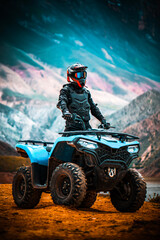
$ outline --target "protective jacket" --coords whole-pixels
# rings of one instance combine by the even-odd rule
[[[104,118],[96,104],[93,101],[91,95],[89,91],[86,87],[81,88],[77,87],[74,83],[70,83],[64,85],[60,92],[59,98],[57,106],[62,112],[63,113],[67,111],[68,111],[72,114],[74,113],[80,116],[83,120],[87,129],[91,127],[89,123],[90,117],[90,110],[93,116],[95,116],[100,122]],[[66,126],[65,131],[70,130],[80,130],[81,128],[79,125],[74,122],[70,121],[66,121]]]

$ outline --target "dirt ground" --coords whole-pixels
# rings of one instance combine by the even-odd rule
[[[101,195],[98,196],[97,200],[91,209],[78,210],[62,206],[58,206],[53,204],[50,194],[43,193],[39,204],[33,209],[28,210],[28,209],[23,210],[18,208],[13,201],[11,190],[11,184],[0,184],[0,239],[18,239],[27,239],[25,240],[34,239],[39,240],[43,239],[47,240],[54,239],[87,239],[85,240],[94,239],[118,240],[121,239],[125,240],[142,239],[148,240],[155,239],[153,240],[160,239],[160,209],[158,205],[153,203],[145,202],[142,208],[135,213],[120,213],[111,204],[109,197],[105,197]]]

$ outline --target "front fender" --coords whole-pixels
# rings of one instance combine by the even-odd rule
[[[20,149],[24,150],[27,154],[30,159],[31,163],[37,163],[41,165],[48,166],[49,153],[47,152],[45,147],[43,146],[37,145],[21,144],[17,144],[16,146],[17,150]]]

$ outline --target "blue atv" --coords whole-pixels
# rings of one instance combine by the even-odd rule
[[[30,158],[31,163],[31,167],[20,167],[13,179],[12,190],[14,200],[18,207],[23,208],[34,208],[39,202],[42,192],[50,192],[53,200],[55,204],[72,206],[78,208],[88,208],[92,206],[96,200],[97,193],[102,192],[110,192],[111,202],[116,209],[121,212],[135,212],[143,205],[146,194],[146,184],[140,174],[136,170],[128,168],[133,160],[138,157],[138,153],[140,148],[139,142],[137,141],[138,137],[124,133],[110,132],[103,129],[90,129],[92,130],[71,131],[61,132],[62,136],[58,138],[54,143],[38,141],[26,140],[20,141],[15,147],[22,157]]]

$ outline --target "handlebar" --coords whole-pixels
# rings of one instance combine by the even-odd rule
[[[103,128],[101,129],[105,129],[103,124],[100,124],[98,127],[98,129]],[[108,130],[109,129],[112,128],[116,128],[113,126],[109,126]]]
[[[98,139],[100,139],[102,135],[109,135],[115,138],[117,138],[121,141],[123,142],[127,140],[139,139],[139,137],[129,134],[125,133],[114,132],[110,132],[103,130],[93,129],[89,129],[91,130],[83,130],[71,131],[59,132],[59,134],[63,134],[63,136],[80,135],[85,135],[92,134],[97,135]]]

